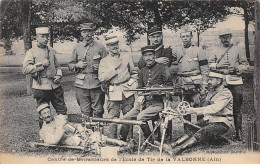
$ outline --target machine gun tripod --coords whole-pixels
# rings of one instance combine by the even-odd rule
[[[166,133],[166,130],[168,126],[169,121],[173,119],[174,118],[179,118],[181,119],[183,123],[188,124],[197,128],[201,128],[200,127],[184,119],[183,116],[186,115],[186,112],[190,106],[191,105],[187,102],[182,100],[178,105],[176,109],[172,108],[170,98],[171,96],[182,95],[185,93],[182,89],[179,89],[171,87],[154,87],[150,88],[132,89],[128,90],[129,91],[137,91],[139,95],[144,96],[161,95],[163,98],[164,107],[162,112],[160,113],[159,114],[159,119],[155,125],[152,132],[140,147],[140,136],[139,139],[139,146],[138,150],[142,150],[146,144],[148,144],[154,147],[159,148],[160,152],[160,157],[162,154],[163,146]],[[161,141],[159,145],[156,141],[155,144],[149,142],[150,138],[153,137],[156,130],[156,129],[161,126],[162,128]],[[139,110],[141,111],[142,106]],[[190,93],[189,91],[188,94]]]

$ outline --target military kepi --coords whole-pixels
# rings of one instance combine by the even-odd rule
[[[148,30],[148,35],[154,35],[152,34],[162,33],[162,28],[158,27],[152,27],[152,28]]]
[[[106,45],[111,45],[119,42],[118,38],[116,37],[118,36],[106,36],[105,39]]]
[[[50,105],[47,103],[42,103],[41,105],[37,107],[37,112],[40,114],[41,111],[46,108],[50,108]]]
[[[95,26],[93,23],[82,23],[84,24],[80,24],[80,28],[81,32],[83,30],[95,30],[96,27]]]
[[[142,54],[143,54],[148,51],[156,52],[155,51],[155,47],[152,45],[147,45],[149,46],[142,47],[141,50]]]
[[[227,29],[220,30],[218,33],[219,36],[224,36],[225,35],[232,34],[231,29],[229,28],[225,28]]]
[[[36,28],[36,34],[49,34],[49,28],[47,27],[40,27]]]

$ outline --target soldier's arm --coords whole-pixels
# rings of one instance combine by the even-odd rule
[[[164,66],[162,74],[163,74],[164,85],[169,85],[167,86],[172,85],[173,85],[172,82],[172,80],[170,72],[170,68],[168,66]]]
[[[203,85],[207,85],[208,80],[209,68],[208,60],[204,51],[200,48],[199,47],[198,55],[199,65],[203,80]]]
[[[194,108],[193,107],[194,111],[195,112],[199,115],[212,114],[214,114],[220,111],[225,107],[226,107],[229,102],[233,100],[233,99],[232,95],[230,91],[224,91],[220,97],[215,101],[214,102],[214,103],[204,107]]]
[[[76,68],[77,58],[77,54],[76,47],[74,47],[73,52],[70,59],[68,67],[70,71],[78,72],[79,70],[80,69]]]
[[[129,63],[128,64],[129,70],[131,77],[132,78],[137,79],[138,77],[138,75],[135,67],[134,66],[133,60],[131,56],[129,58]]]
[[[99,66],[98,73],[98,79],[102,82],[107,81],[114,77],[116,74],[117,76],[117,71],[114,67],[110,65],[110,67],[104,59],[101,59]]]
[[[138,88],[145,87],[143,79],[142,69],[140,72],[139,70],[138,77],[138,81],[137,79],[138,83]]]
[[[170,48],[166,48],[165,51],[164,57],[167,57],[169,60],[168,64],[167,64],[169,68],[171,66],[174,58],[172,53],[172,49],[169,47]]]
[[[108,53],[104,46],[101,46],[99,53],[100,54],[102,58],[106,57]]]
[[[61,67],[57,59],[56,55],[56,51],[54,50],[53,49],[53,53],[55,66],[57,70],[56,76],[57,75],[58,76],[62,76],[62,72]]]
[[[239,67],[238,67],[240,71],[241,72],[242,72],[246,71],[249,66],[249,64],[247,60],[246,55],[245,49],[239,48],[239,52],[238,53],[237,58],[239,65]]]
[[[48,130],[44,129],[44,128],[40,130],[40,134],[39,132],[41,138],[43,139],[45,143],[50,144],[58,144],[62,138],[64,134],[64,131],[63,126],[58,126],[55,132],[54,133],[50,133]]]
[[[31,50],[28,50],[26,53],[23,63],[23,74],[35,74],[35,73],[44,69],[43,65],[40,63],[35,64],[34,58],[32,54]]]

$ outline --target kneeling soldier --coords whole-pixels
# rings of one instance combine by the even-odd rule
[[[229,89],[225,88],[223,85],[224,75],[219,73],[211,72],[210,71],[208,85],[210,89],[204,101],[208,101],[208,105],[204,107],[195,108],[191,107],[187,112],[188,114],[195,113],[199,115],[204,115],[203,119],[198,121],[198,125],[202,127],[201,129],[190,129],[190,131],[184,135],[171,145],[173,149],[173,156],[177,155],[183,152],[183,151],[196,145],[197,143],[206,142],[211,139],[213,139],[222,135],[228,131],[233,125],[233,97]]]

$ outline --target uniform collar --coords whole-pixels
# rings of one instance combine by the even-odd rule
[[[88,46],[88,45],[92,47],[94,43],[94,39],[90,39],[92,40],[85,42],[84,40],[83,44],[84,42],[84,47]]]

